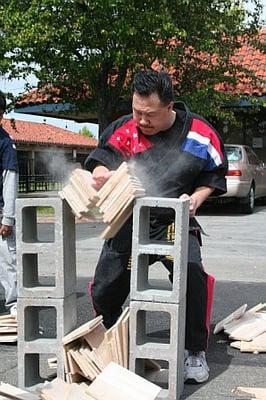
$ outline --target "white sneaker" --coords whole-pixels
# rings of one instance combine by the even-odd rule
[[[185,383],[189,383],[193,384],[202,383],[207,381],[209,377],[209,368],[207,364],[206,359],[205,352],[203,351],[197,352],[193,352],[185,350],[184,367],[184,379]]]

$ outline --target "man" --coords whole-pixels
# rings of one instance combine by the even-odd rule
[[[16,255],[15,228],[15,202],[17,194],[18,178],[18,166],[16,148],[14,142],[8,134],[3,128],[1,124],[6,107],[6,101],[4,96],[0,92],[0,174],[1,178],[0,183],[0,281],[4,289],[5,295],[5,302],[6,308],[11,314],[16,315],[17,311],[17,298]]]
[[[191,113],[182,102],[174,108],[172,83],[167,73],[150,71],[136,73],[133,84],[132,114],[124,116],[107,127],[100,139],[98,147],[90,154],[85,163],[85,167],[92,172],[96,188],[99,189],[109,178],[114,170],[124,161],[134,162],[134,169],[144,185],[147,195],[176,198],[190,198],[190,226],[188,260],[185,353],[185,382],[202,383],[209,378],[209,370],[205,358],[208,336],[208,324],[211,300],[210,278],[203,270],[200,252],[200,228],[194,217],[198,208],[211,194],[219,195],[226,192],[225,175],[227,168],[223,145],[218,135],[210,124],[201,117]],[[121,312],[121,307],[129,292],[130,284],[130,272],[127,268],[131,252],[132,226],[131,217],[113,239],[105,241],[96,269],[94,280],[90,288],[94,307],[97,314],[103,315],[105,327],[111,327]],[[166,238],[174,219],[172,211],[161,209],[152,211],[150,237],[158,239]],[[159,258],[170,272],[169,279],[174,279],[172,272],[172,261],[163,257]],[[153,256],[151,263],[155,261]]]

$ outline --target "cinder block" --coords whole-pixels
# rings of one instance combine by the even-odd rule
[[[17,241],[18,293],[19,297],[34,298],[34,297],[45,298],[49,297],[56,298],[62,298],[76,292],[76,257],[75,218],[70,208],[67,203],[59,198],[37,198],[17,199]],[[40,240],[38,236],[37,213],[37,207],[52,207],[54,210],[53,241]],[[42,283],[43,275],[51,278]],[[49,268],[49,261],[51,265]]]
[[[185,330],[185,298],[178,304],[158,303],[139,301],[130,301],[130,370],[148,379],[145,368],[145,360],[163,361],[168,363],[167,385],[168,389],[161,392],[160,396],[169,400],[175,400],[179,398],[183,390],[184,384],[184,352]],[[146,317],[148,312],[157,312],[169,314],[170,320],[170,330],[169,341],[153,335],[147,335],[148,322]],[[154,381],[159,385],[161,383]]]
[[[76,295],[75,293],[64,298],[49,298],[45,299],[41,298],[18,298],[18,313],[17,317],[18,323],[18,342],[27,342],[36,341],[40,339],[45,342],[45,338],[50,338],[52,337],[56,340],[61,340],[62,337],[76,327],[77,320],[76,303]],[[49,320],[50,324],[54,321],[52,328],[54,333],[51,333],[51,328],[47,335],[43,334],[47,327],[42,324],[42,320],[45,321]],[[50,313],[50,318],[47,314]]]
[[[47,359],[50,357],[57,357],[57,366],[56,373],[58,378],[65,379],[64,366],[64,356],[61,347],[57,347],[57,351],[55,352],[51,351],[42,353],[41,351],[35,353],[31,352],[31,353],[25,351],[22,347],[18,347],[18,358],[19,362],[18,369],[18,386],[23,389],[29,390],[33,390],[40,384],[44,383],[49,377],[42,373],[42,371],[47,373],[47,369],[52,375],[55,370],[49,371],[47,367],[48,366]]]
[[[43,299],[23,298],[18,298],[18,377],[19,387],[26,388],[32,387],[37,384],[44,381],[40,374],[39,363],[40,365],[40,355],[56,355],[58,361],[57,368],[57,376],[64,379],[64,359],[62,341],[62,337],[77,327],[76,301],[76,293],[64,298]],[[50,321],[54,325],[51,334],[50,327],[42,326],[42,317],[44,322]],[[40,314],[49,312],[55,313],[50,319],[45,315]]]
[[[161,302],[172,303],[178,303],[184,299],[186,294],[187,262],[189,219],[189,201],[169,198],[153,198],[145,197],[136,200],[133,213],[133,231],[132,254],[131,287],[130,295],[132,300]],[[150,215],[150,209],[155,207],[164,208],[172,208],[175,213],[175,226],[174,241],[170,241],[152,240],[149,235]],[[165,285],[155,288],[149,281],[149,257],[154,255],[167,256],[173,258],[173,284],[171,288],[165,290]]]

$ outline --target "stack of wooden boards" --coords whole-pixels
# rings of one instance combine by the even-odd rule
[[[216,334],[223,330],[228,336],[231,341],[230,346],[238,349],[242,352],[250,352],[255,353],[266,352],[266,303],[260,303],[247,311],[247,304],[243,305],[217,324],[214,329],[214,334]]]
[[[99,316],[88,322],[71,332],[63,338],[63,345],[66,377],[66,381],[69,383],[88,381],[92,382],[102,371],[112,361],[128,369],[128,349],[129,327],[129,309],[127,306],[117,321],[108,331],[102,323],[102,316]]]
[[[5,315],[1,315],[0,318],[0,343],[9,343],[16,342],[17,340],[17,320],[16,316],[9,314]]]
[[[86,383],[75,383],[69,384],[57,378],[43,387],[40,394],[42,400],[70,400],[152,400],[156,399],[161,389],[160,387],[148,381],[119,365],[115,363],[110,362],[91,384],[87,385]]]
[[[99,211],[103,222],[108,225],[101,235],[101,238],[106,239],[113,237],[119,230],[132,213],[134,198],[145,196],[145,191],[137,177],[133,176],[127,163],[123,162],[120,166],[98,192],[92,186],[93,179],[90,172],[80,169],[75,169],[70,176],[69,183],[59,192],[59,196],[67,201],[75,214],[79,218],[83,216],[89,216],[91,211],[96,207]]]

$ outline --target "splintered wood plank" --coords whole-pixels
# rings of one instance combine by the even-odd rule
[[[155,400],[161,390],[160,387],[152,383],[117,364],[111,362],[95,380],[90,385],[87,390],[88,393],[97,400],[111,399],[114,400]]]
[[[213,333],[216,334],[223,330],[225,325],[234,320],[241,317],[245,312],[247,308],[247,304],[244,304],[236,310],[230,314],[225,318],[215,325],[215,327]]]
[[[59,196],[63,199],[65,199],[71,208],[75,215],[79,218],[81,218],[80,210],[78,205],[77,205],[74,196],[73,198],[73,193],[67,184],[62,190],[58,192]]]
[[[242,317],[237,320],[232,322],[224,327],[224,331],[228,334],[231,339],[247,341],[251,340],[262,333],[266,331],[266,320],[260,317],[259,313],[251,314],[247,311]]]
[[[68,394],[70,389],[70,385],[59,378],[55,378],[53,381],[46,383],[42,389],[41,390],[41,395],[43,399],[51,400],[55,400],[59,398],[60,396],[60,400],[67,400]]]
[[[102,323],[101,323],[98,325],[92,330],[84,335],[83,336],[85,341],[87,342],[91,349],[97,348],[102,342],[104,339],[104,334],[106,331],[106,329]]]
[[[38,400],[40,399],[39,396],[32,393],[28,392],[16,387],[6,383],[1,382],[0,385],[0,395],[7,396],[7,398],[11,399],[24,400]]]
[[[92,202],[85,194],[82,187],[72,178],[70,178],[70,180],[69,184],[79,197],[81,202],[83,205],[83,212],[88,211],[88,208],[93,206],[93,204]]]
[[[82,325],[66,335],[62,339],[62,343],[65,345],[85,335],[91,331],[97,326],[102,323],[103,317],[101,316],[99,316],[95,318]]]
[[[72,348],[69,352],[75,361],[79,368],[83,376],[87,378],[88,377],[93,380],[97,376],[97,372],[95,370],[88,362],[86,358],[80,354],[78,350],[73,350]]]
[[[17,320],[16,316],[14,316],[10,314],[6,314],[4,315],[0,315],[0,319],[1,323],[3,321],[10,321],[17,322]]]
[[[94,352],[99,360],[100,360],[102,364],[105,368],[112,360],[112,353],[110,345],[105,338],[100,345],[96,348],[95,347]]]
[[[99,198],[96,190],[91,186],[92,180],[92,179],[88,180],[88,182],[78,174],[77,174],[75,170],[75,174],[71,175],[70,178],[70,183],[74,186],[77,191],[82,197],[84,202],[87,203],[87,207],[92,206],[90,205],[95,205]]]
[[[266,307],[266,303],[260,303],[250,309],[248,310],[246,311],[250,313],[255,313],[260,311],[264,309]]]
[[[92,399],[92,397],[88,395],[82,385],[76,383],[72,383],[70,386],[67,398],[66,400],[90,400],[90,399],[94,400],[96,399]]]
[[[263,333],[257,336],[250,341],[241,341],[240,344],[240,351],[243,352],[253,352],[255,353],[266,352],[266,332]]]
[[[123,225],[131,215],[133,210],[133,205],[131,204],[123,213],[122,215],[118,215],[120,216],[111,224],[113,225],[108,225],[105,230],[101,233],[100,238],[103,239],[108,239],[114,237],[116,233],[120,230]]]
[[[94,203],[98,201],[98,193],[96,189],[92,186],[93,182],[93,178],[91,173],[89,171],[80,169],[77,169],[73,171],[73,173],[70,179],[72,178],[78,183],[79,183],[87,197]]]
[[[1,334],[0,337],[0,343],[9,343],[16,342],[17,340],[17,335],[3,334]]]
[[[71,352],[69,350],[67,353],[68,364],[69,368],[69,372],[73,375],[78,374],[82,374],[81,370],[76,361],[72,356]]]

